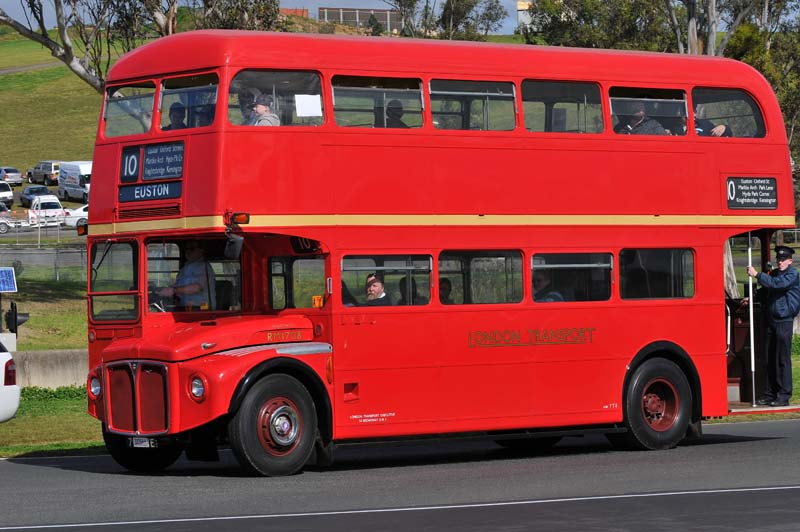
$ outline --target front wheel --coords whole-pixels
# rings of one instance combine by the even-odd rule
[[[690,386],[684,373],[674,362],[660,358],[655,358],[645,362],[636,369],[629,383],[624,403],[625,422],[628,432],[624,434],[611,435],[612,443],[640,449],[658,450],[673,448],[684,438],[691,419],[692,405],[692,396]]]
[[[2,221],[0,221],[0,234],[4,234],[8,233],[9,229],[10,229],[8,224]]]
[[[282,374],[274,374],[261,379],[248,392],[239,409],[229,422],[228,433],[231,446],[238,461],[249,473],[267,476],[290,475],[300,470],[308,461],[314,448],[317,421],[316,412],[312,398],[304,386],[293,377]]]
[[[128,447],[126,437],[110,433],[103,429],[103,436],[106,448],[114,460],[123,467],[129,470],[137,472],[155,472],[163,470],[173,464],[180,456],[184,449],[182,445],[178,444],[165,445],[161,447],[145,449]]]

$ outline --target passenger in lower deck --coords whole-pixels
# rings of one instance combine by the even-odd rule
[[[385,290],[383,279],[379,274],[375,274],[368,277],[366,289],[367,291],[367,300],[364,305],[373,306],[387,306],[392,305],[391,299]]]
[[[564,298],[561,293],[556,290],[552,285],[552,275],[546,270],[534,271],[533,278],[534,300],[536,302],[563,302]]]

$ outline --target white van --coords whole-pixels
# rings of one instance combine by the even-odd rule
[[[92,161],[69,161],[61,163],[58,181],[58,195],[62,200],[75,199],[84,203],[88,203],[90,188],[90,181],[92,170]]]
[[[64,220],[65,216],[65,212],[59,200],[55,195],[48,194],[46,195],[40,195],[33,198],[30,209],[28,211],[28,221],[31,226],[60,226]]]

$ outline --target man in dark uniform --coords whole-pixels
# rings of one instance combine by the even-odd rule
[[[800,310],[800,275],[792,266],[793,249],[786,246],[778,246],[775,251],[778,267],[768,273],[756,271],[752,266],[748,266],[747,272],[749,276],[756,278],[764,293],[762,311],[764,322],[764,351],[767,356],[767,376],[762,397],[755,402],[759,405],[788,406],[792,391],[791,349],[794,318]]]

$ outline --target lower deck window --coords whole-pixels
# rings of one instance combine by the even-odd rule
[[[440,303],[445,304],[468,304],[517,303],[522,301],[523,293],[522,270],[522,254],[518,251],[445,251],[439,257],[439,273]]]
[[[601,301],[610,299],[611,287],[612,255],[597,253],[566,253],[562,254],[537,254],[532,257],[532,270],[533,298],[536,303],[571,301]]]
[[[692,251],[688,249],[622,249],[620,253],[620,290],[622,299],[644,299],[687,298],[694,296],[694,256]]]
[[[376,255],[372,256],[347,256],[342,259],[342,303],[346,306],[414,306],[427,305],[430,301],[430,275],[432,268],[432,258],[428,255]]]

